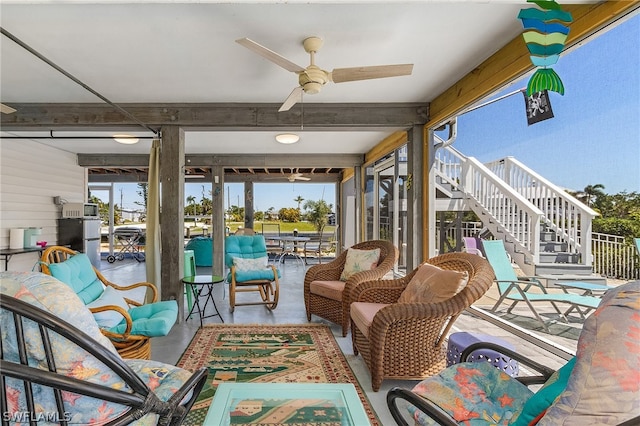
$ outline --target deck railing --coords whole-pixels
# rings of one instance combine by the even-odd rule
[[[634,245],[623,237],[613,235],[598,233],[592,233],[592,249],[594,258],[593,267],[593,272],[606,277],[628,280],[640,279],[640,258]]]
[[[563,251],[579,254],[580,264],[589,264],[591,260],[591,245],[588,241],[592,231],[592,220],[598,214],[562,189],[527,167],[513,157],[506,157],[486,165],[492,172],[525,198],[542,212],[544,225],[555,232],[560,241],[567,245]]]
[[[539,263],[540,226],[543,214],[537,207],[533,205],[522,195],[516,191],[479,161],[472,157],[466,157],[450,146],[437,150],[436,155],[435,168],[437,176],[444,182],[448,183],[454,188],[463,192],[467,198],[470,208],[480,216],[487,215],[491,218],[490,222],[497,228],[491,231],[503,232],[509,235],[516,251],[524,253],[528,263]]]

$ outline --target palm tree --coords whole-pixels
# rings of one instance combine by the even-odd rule
[[[196,198],[192,195],[186,198],[187,204],[193,208],[189,209],[192,211],[195,216],[197,213],[195,206]]]
[[[604,185],[600,184],[596,184],[594,185],[588,185],[583,189],[582,193],[578,194],[578,198],[583,201],[589,208],[595,200],[600,196],[605,195],[604,190]]]
[[[301,203],[306,200],[299,195],[294,200],[298,205],[298,209],[299,211],[301,207]]]

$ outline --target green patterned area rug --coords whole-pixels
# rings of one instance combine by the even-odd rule
[[[202,425],[218,385],[224,382],[282,383],[352,383],[356,388],[372,426],[381,426],[379,421],[328,326],[321,324],[291,325],[234,325],[214,324],[204,326],[196,334],[177,365],[192,371],[203,366],[209,369],[209,377],[205,386],[184,423],[186,425]]]

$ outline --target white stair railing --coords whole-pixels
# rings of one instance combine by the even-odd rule
[[[434,168],[440,184],[445,183],[464,193],[471,209],[480,217],[489,216],[487,222],[493,233],[504,233],[507,241],[513,244],[512,254],[523,253],[523,260],[527,265],[539,263],[540,225],[543,212],[518,193],[476,159],[464,156],[452,147],[447,147],[438,150],[435,155],[435,161]]]
[[[531,203],[544,213],[543,222],[547,227],[555,232],[559,241],[565,243],[567,252],[579,254],[579,263],[584,265],[592,263],[592,249],[590,240],[592,232],[592,222],[597,213],[563,190],[512,157],[508,157],[487,164],[488,168],[497,176]]]

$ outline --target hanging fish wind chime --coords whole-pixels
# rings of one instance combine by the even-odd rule
[[[560,5],[553,0],[527,0],[527,2],[534,3],[543,10],[535,8],[522,9],[517,18],[521,20],[525,30],[523,37],[530,54],[531,62],[538,68],[531,77],[528,83],[526,95],[529,96],[547,90],[564,95],[564,86],[560,78],[551,66],[556,64],[563,49],[569,32],[569,27],[562,24],[573,22],[572,17],[570,13],[562,10]]]

